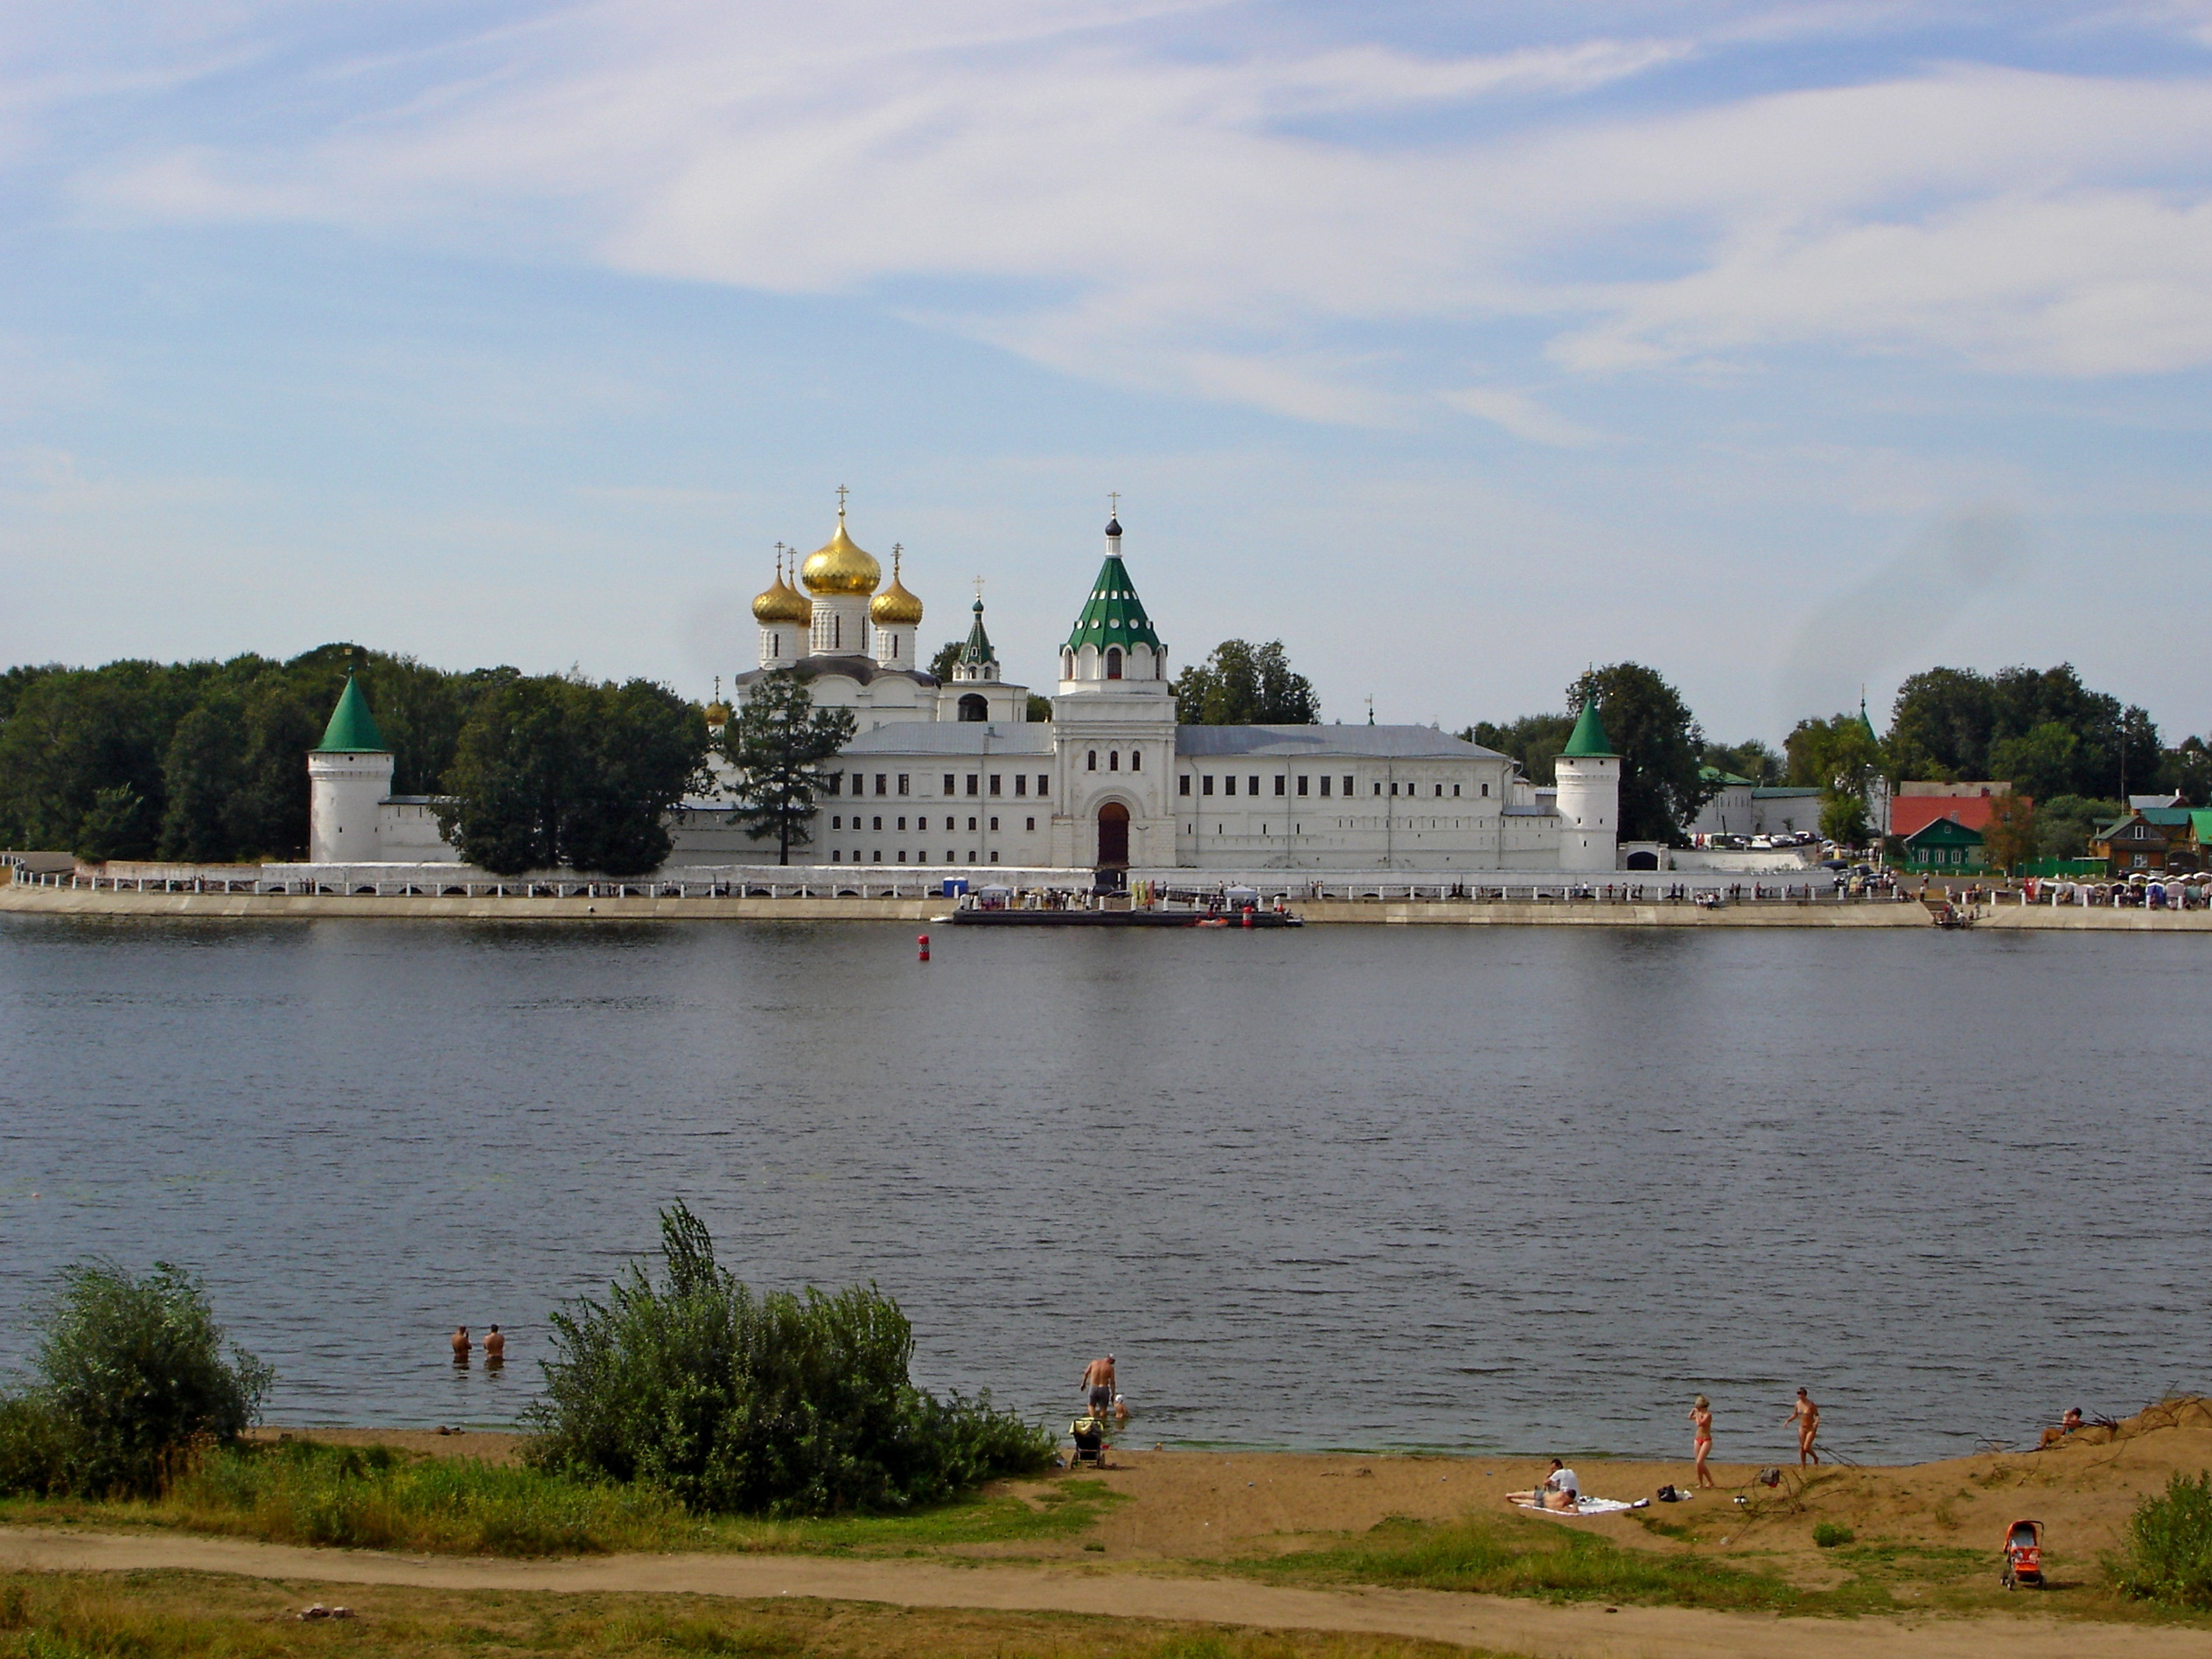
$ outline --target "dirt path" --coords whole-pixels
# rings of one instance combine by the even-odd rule
[[[2025,1619],[1791,1621],[1672,1608],[1568,1606],[1421,1591],[1298,1589],[1215,1579],[1173,1579],[1049,1567],[980,1566],[799,1557],[666,1555],[541,1562],[409,1557],[156,1534],[129,1536],[0,1528],[0,1569],[101,1572],[180,1570],[311,1583],[581,1593],[640,1592],[761,1599],[788,1596],[918,1607],[1070,1613],[1416,1637],[1558,1659],[1662,1659],[1663,1656],[1758,1659],[1785,1649],[1800,1659],[1966,1659],[1999,1650],[2020,1659],[2067,1659],[2087,1653],[2126,1653],[2133,1659],[2212,1656],[2212,1632]]]

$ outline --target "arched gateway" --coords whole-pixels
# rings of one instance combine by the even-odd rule
[[[1097,868],[1102,869],[1126,869],[1129,862],[1129,829],[1130,815],[1127,808],[1120,803],[1109,801],[1101,805],[1098,816],[1098,851]]]

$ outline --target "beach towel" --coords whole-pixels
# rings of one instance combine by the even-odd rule
[[[1598,1497],[1582,1496],[1578,1499],[1578,1506],[1573,1515],[1584,1516],[1616,1513],[1648,1507],[1650,1501],[1647,1499],[1627,1502]],[[1516,1501],[1516,1507],[1556,1518],[1569,1518],[1569,1511],[1547,1509],[1539,1504]]]

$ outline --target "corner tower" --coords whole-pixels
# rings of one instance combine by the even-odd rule
[[[1594,698],[1584,703],[1568,742],[1555,761],[1556,808],[1560,819],[1559,867],[1564,871],[1612,871],[1617,864],[1620,758],[1610,748]]]
[[[1167,677],[1167,652],[1136,591],[1120,551],[1122,531],[1116,514],[1106,526],[1106,555],[1062,651],[1060,688],[1052,701],[1059,806],[1053,821],[1054,862],[1112,871],[1171,866],[1175,861],[1175,828],[1170,792],[1176,755],[1176,709]]]
[[[389,794],[394,763],[351,671],[320,744],[307,756],[311,793],[310,861],[320,864],[379,861],[379,805]]]

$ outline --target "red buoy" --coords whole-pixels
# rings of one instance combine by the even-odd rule
[[[928,962],[931,958],[929,937],[925,932],[918,936],[918,961]]]

